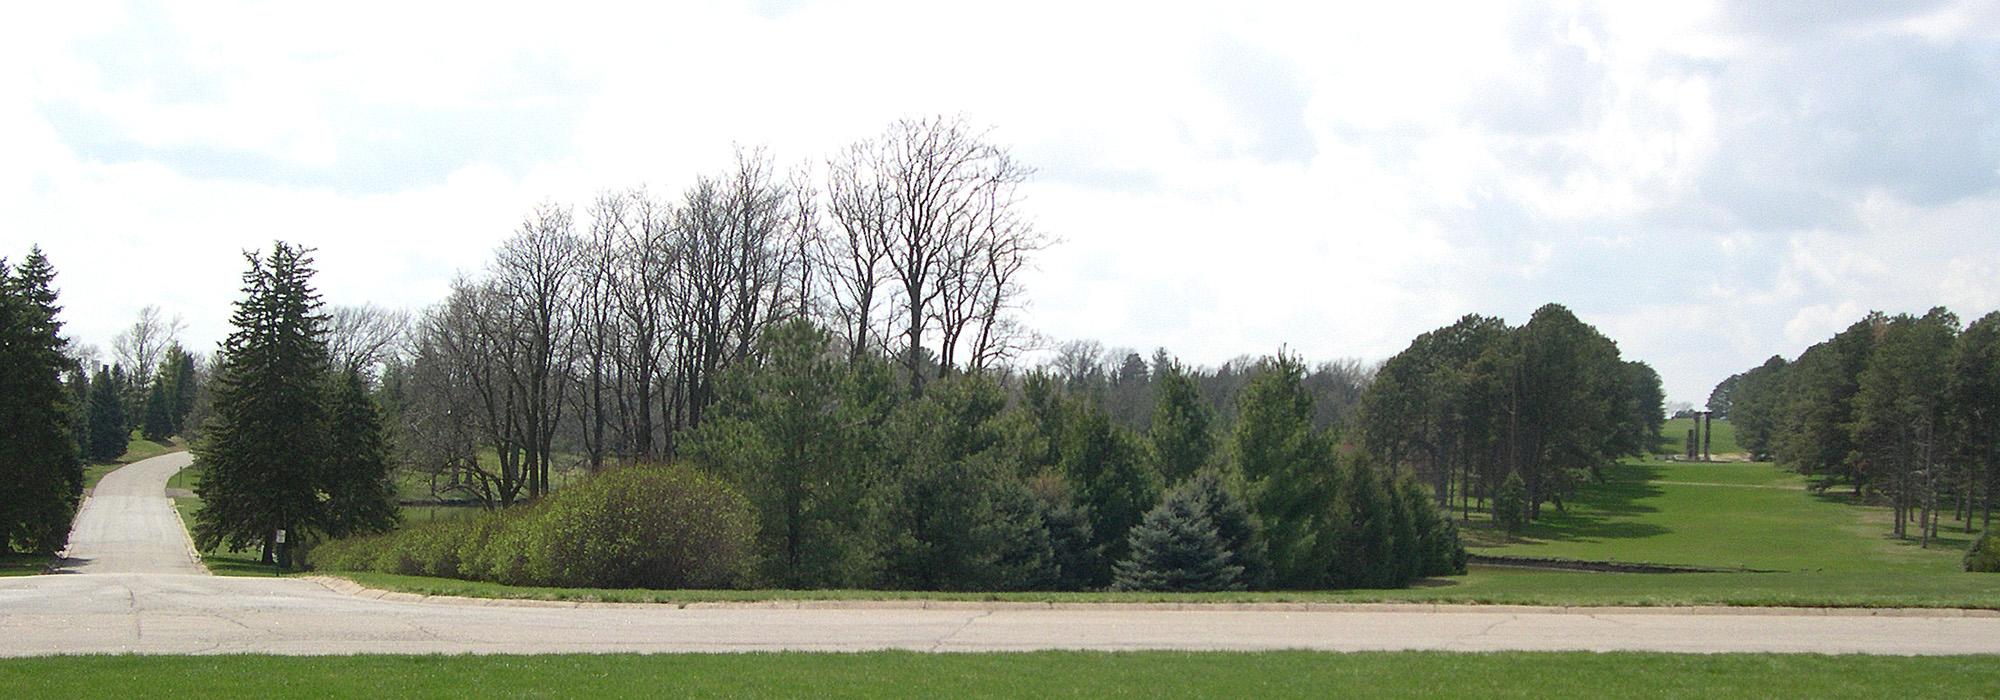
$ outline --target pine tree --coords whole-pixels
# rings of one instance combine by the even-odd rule
[[[212,413],[194,452],[205,474],[196,489],[204,504],[195,516],[194,535],[197,545],[205,549],[226,546],[235,551],[260,545],[269,560],[271,539],[279,528],[305,539],[301,528],[325,525],[327,510],[321,498],[327,446],[324,380],[328,363],[319,297],[311,286],[312,261],[306,250],[279,242],[267,257],[246,252],[249,269],[243,276],[243,295],[231,318],[235,328],[222,345],[222,362],[212,394]]]
[[[1191,483],[1171,491],[1161,503],[1149,511],[1142,522],[1130,531],[1128,547],[1130,554],[1114,566],[1113,590],[1129,590],[1191,592],[1242,590],[1243,567],[1232,562],[1232,556],[1210,514],[1207,499],[1198,486]]]
[[[325,472],[320,476],[325,485],[327,514],[322,529],[331,537],[386,531],[395,527],[399,517],[394,498],[395,488],[380,416],[366,384],[357,371],[349,370],[333,378],[329,400],[328,449]]]
[[[165,442],[173,433],[171,414],[171,406],[166,389],[165,382],[156,380],[148,392],[145,408],[145,415],[141,432],[145,439],[157,442]]]
[[[1293,356],[1282,354],[1263,361],[1238,400],[1237,419],[1231,443],[1235,464],[1245,480],[1251,509],[1261,523],[1272,569],[1272,585],[1282,588],[1306,589],[1326,587],[1336,555],[1338,531],[1344,519],[1338,513],[1338,471],[1325,437],[1312,428],[1313,400],[1301,385],[1305,370],[1303,363]]]
[[[1518,532],[1527,524],[1527,495],[1525,483],[1518,472],[1510,472],[1494,496],[1492,509],[1495,523],[1508,532]]]
[[[1242,568],[1241,580],[1247,588],[1256,589],[1266,587],[1270,577],[1270,562],[1260,527],[1241,494],[1243,489],[1239,479],[1213,468],[1203,470],[1182,485],[1201,501],[1215,526],[1224,546],[1231,554],[1229,563]]]
[[[186,435],[186,421],[195,404],[198,387],[198,377],[196,373],[195,358],[176,342],[167,348],[167,358],[164,363],[163,381],[167,384],[167,395],[169,400],[170,432],[175,435]]]
[[[0,259],[0,424],[7,427],[0,445],[0,531],[0,552],[10,548],[33,552],[50,552],[62,548],[81,491],[82,473],[75,439],[72,397],[60,374],[69,365],[57,315],[60,311],[53,285],[55,271],[38,248],[32,249],[17,271]]]
[[[1208,407],[1203,401],[1193,380],[1178,362],[1168,360],[1162,368],[1162,373],[1154,378],[1155,407],[1149,430],[1149,434],[1163,481],[1170,486],[1193,475],[1211,461],[1215,448],[1215,437],[1211,428],[1212,419]]]
[[[1159,476],[1152,470],[1145,444],[1132,432],[1114,423],[1103,409],[1086,399],[1073,402],[1068,411],[1062,453],[1062,467],[1065,477],[1079,488],[1080,501],[1092,517],[1092,529],[1108,561],[1118,561],[1125,557],[1129,530],[1141,521],[1160,493]]]
[[[125,452],[129,438],[129,432],[124,414],[121,386],[111,368],[101,366],[90,382],[89,427],[86,455],[90,461],[101,463],[113,461]]]

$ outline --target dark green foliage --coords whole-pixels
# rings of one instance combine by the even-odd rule
[[[1102,554],[1102,546],[1094,534],[1088,509],[1077,503],[1071,486],[1059,473],[1049,472],[1037,476],[1027,484],[1034,495],[1049,544],[1050,565],[1046,571],[1046,578],[1034,587],[1045,590],[1081,590],[1093,587],[1109,577],[1109,568]]]
[[[1283,355],[1265,360],[1239,400],[1238,417],[1231,443],[1237,469],[1245,479],[1251,508],[1263,526],[1272,570],[1272,585],[1282,588],[1314,588],[1326,585],[1337,550],[1337,530],[1344,519],[1337,512],[1338,477],[1331,448],[1312,426],[1312,399],[1300,386],[1305,366],[1294,357]]]
[[[686,454],[729,479],[754,503],[761,518],[758,543],[760,578],[767,584],[782,587],[858,587],[871,585],[879,578],[883,475],[882,431],[898,392],[887,364],[869,357],[851,361],[832,352],[830,335],[802,321],[776,327],[760,341],[761,361],[737,366],[724,376],[717,404],[689,439]]]
[[[1019,475],[1019,467],[1037,448],[1033,427],[1020,413],[1003,413],[1007,397],[997,384],[983,375],[953,375],[926,386],[923,397],[902,407],[891,423],[891,443],[900,446],[885,551],[887,581],[891,586],[924,590],[1005,590],[1035,587],[1051,578],[1055,559],[1036,498]]]
[[[1114,567],[1113,590],[1193,592],[1239,590],[1244,587],[1242,566],[1231,563],[1233,558],[1212,518],[1207,497],[1191,483],[1170,491],[1162,502],[1146,514],[1145,519],[1129,533],[1129,556]]]
[[[1209,409],[1203,401],[1193,380],[1177,361],[1168,360],[1162,363],[1159,376],[1153,377],[1155,404],[1149,428],[1149,435],[1162,479],[1168,485],[1179,483],[1210,463],[1214,453],[1216,440],[1211,426],[1212,420]]]
[[[1231,555],[1229,563],[1242,568],[1240,579],[1247,587],[1255,589],[1267,586],[1270,578],[1270,562],[1261,527],[1242,494],[1245,488],[1239,477],[1212,468],[1198,473],[1180,486],[1202,504],[1215,526],[1224,547]]]
[[[324,471],[320,479],[326,494],[324,519],[320,527],[329,536],[338,537],[353,534],[385,531],[394,527],[398,519],[389,452],[378,410],[365,382],[357,372],[349,371],[331,379],[328,403],[328,449]]]
[[[1971,513],[1976,506],[1982,527],[1989,528],[1996,487],[2000,487],[2000,312],[1992,312],[1972,323],[1961,334],[1953,352],[1949,369],[1947,407],[1949,414],[1949,432],[1956,437],[1962,494],[1968,514],[1965,527],[1972,528]]]
[[[195,406],[198,390],[199,378],[197,374],[194,357],[178,344],[174,343],[168,346],[160,381],[166,385],[165,392],[168,398],[168,411],[170,427],[170,434],[185,435],[187,418]]]
[[[727,588],[748,582],[754,557],[755,513],[747,501],[724,480],[683,467],[637,466],[612,469],[532,505],[487,512],[472,517],[417,524],[389,534],[352,537],[329,542],[314,550],[316,566],[331,570],[368,571],[485,580],[508,584],[618,588]]]
[[[1728,399],[1737,441],[1754,459],[1768,459],[1774,452],[1786,405],[1785,386],[1787,363],[1783,358],[1774,356],[1758,367],[1733,377],[1735,382]]]
[[[264,545],[275,530],[286,529],[304,537],[302,529],[326,524],[324,468],[328,447],[324,383],[328,364],[319,296],[311,287],[312,261],[305,250],[282,243],[275,244],[268,257],[246,252],[249,268],[243,276],[243,295],[231,317],[234,329],[222,345],[222,367],[214,381],[212,414],[194,453],[205,475],[195,488],[204,505],[196,514],[193,532],[197,545],[206,550],[225,545],[233,550]]]
[[[1494,496],[1493,501],[1493,511],[1495,523],[1508,532],[1519,532],[1527,523],[1527,495],[1525,483],[1518,472],[1510,472]]]
[[[1989,531],[1979,537],[1968,550],[1963,560],[1964,571],[1991,573],[2000,572],[2000,534]]]
[[[1360,443],[1372,455],[1388,464],[1409,468],[1430,484],[1440,504],[1449,504],[1455,497],[1470,506],[1471,496],[1482,488],[1489,489],[1500,458],[1501,405],[1490,391],[1492,378],[1475,375],[1475,370],[1496,366],[1481,359],[1500,351],[1509,331],[1500,319],[1469,314],[1451,325],[1418,336],[1409,347],[1384,363],[1363,396],[1359,423]]]
[[[111,462],[125,452],[129,438],[129,432],[126,426],[119,383],[109,367],[100,367],[90,383],[90,401],[88,407],[88,423],[89,431],[85,448],[85,457],[92,462]]]
[[[0,538],[0,551],[53,552],[63,547],[82,487],[82,472],[74,430],[77,423],[72,391],[63,384],[61,373],[73,365],[64,354],[67,344],[61,335],[53,268],[36,247],[16,270],[0,259],[0,425],[5,427],[0,440]]]
[[[145,405],[145,415],[141,429],[142,435],[145,439],[164,443],[173,433],[170,401],[163,381],[155,381],[148,393]]]
[[[1737,424],[1739,444],[1745,441],[1743,421],[1748,417],[1772,422],[1769,450],[1779,464],[1804,474],[1821,477],[1826,483],[1848,482],[1858,491],[1866,484],[1866,474],[1855,469],[1856,447],[1850,427],[1853,422],[1853,398],[1859,389],[1859,379],[1874,349],[1877,325],[1887,321],[1881,314],[1873,314],[1826,341],[1811,347],[1774,377],[1772,385],[1764,390],[1780,394],[1783,398],[1770,400],[1771,418],[1744,415],[1756,403],[1748,397],[1756,392],[1746,384],[1737,388],[1732,422]],[[1749,439],[1753,445],[1757,442],[1754,434]],[[1753,426],[1752,433],[1764,430]],[[1757,448],[1745,445],[1755,453]]]
[[[1102,548],[1107,562],[1125,559],[1128,543],[1126,535],[1156,503],[1160,492],[1159,477],[1153,471],[1145,443],[1134,433],[1113,423],[1102,409],[1088,400],[1071,402],[1067,410],[1067,423],[1062,443],[1061,467],[1065,478],[1077,487],[1080,502],[1090,513],[1093,532]]]

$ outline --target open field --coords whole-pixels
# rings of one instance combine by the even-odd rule
[[[1663,424],[1656,452],[1668,454],[1684,454],[1686,433],[1693,428],[1694,419],[1669,419]],[[1709,443],[1709,453],[1714,456],[1741,454],[1743,450],[1736,442],[1732,423],[1718,420],[1710,423],[1713,435]]]
[[[240,697],[1085,697],[1433,697],[1444,691],[1475,697],[1978,697],[2000,686],[2000,658],[1974,656],[1901,658],[1897,657],[1751,654],[1691,655],[1640,653],[1323,653],[1056,652],[975,654],[878,652],[850,654],[773,653],[697,655],[210,657],[93,656],[0,660],[0,686],[21,697],[120,697],[153,696]]]
[[[1940,540],[1927,550],[1890,536],[1887,508],[1857,505],[1845,494],[1808,494],[1803,479],[1766,463],[1689,463],[1649,460],[1625,462],[1607,470],[1605,483],[1586,485],[1562,512],[1545,505],[1542,519],[1513,537],[1497,531],[1478,513],[1466,531],[1467,546],[1475,553],[1783,571],[1898,572],[1914,577],[1957,572],[1962,552],[1972,539],[1945,524]]]

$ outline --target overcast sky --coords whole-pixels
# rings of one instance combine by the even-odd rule
[[[728,165],[733,144],[766,145],[783,164],[810,164],[902,117],[960,113],[1037,170],[1024,206],[1041,229],[1059,238],[1028,281],[1028,325],[1052,337],[1171,352],[1203,365],[1288,346],[1314,359],[1388,357],[1419,333],[1476,311],[1521,323],[1541,303],[1562,302],[1664,375],[1669,399],[1701,404],[1715,382],[1776,352],[1791,356],[1874,309],[1916,312],[1943,303],[1968,320],[2000,306],[2000,18],[1993,3],[1819,0],[1710,5],[1697,2],[1574,4],[1232,3],[1225,12],[1159,3],[860,3],[761,2],[688,11],[543,2],[516,9],[357,3],[106,5],[64,2],[12,4],[0,32],[0,254],[15,259],[39,242],[55,262],[71,335],[101,347],[147,303],[186,317],[190,344],[206,350],[225,334],[245,250],[283,239],[316,247],[326,300],[420,308],[441,299],[453,274],[474,270],[538,201],[581,202],[599,188],[644,185],[667,192]]]

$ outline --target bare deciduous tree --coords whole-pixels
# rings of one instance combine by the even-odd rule
[[[168,346],[177,341],[180,333],[185,327],[185,322],[179,317],[167,318],[155,304],[142,307],[134,323],[113,339],[113,353],[128,370],[138,386],[146,387],[152,382],[160,359]]]

